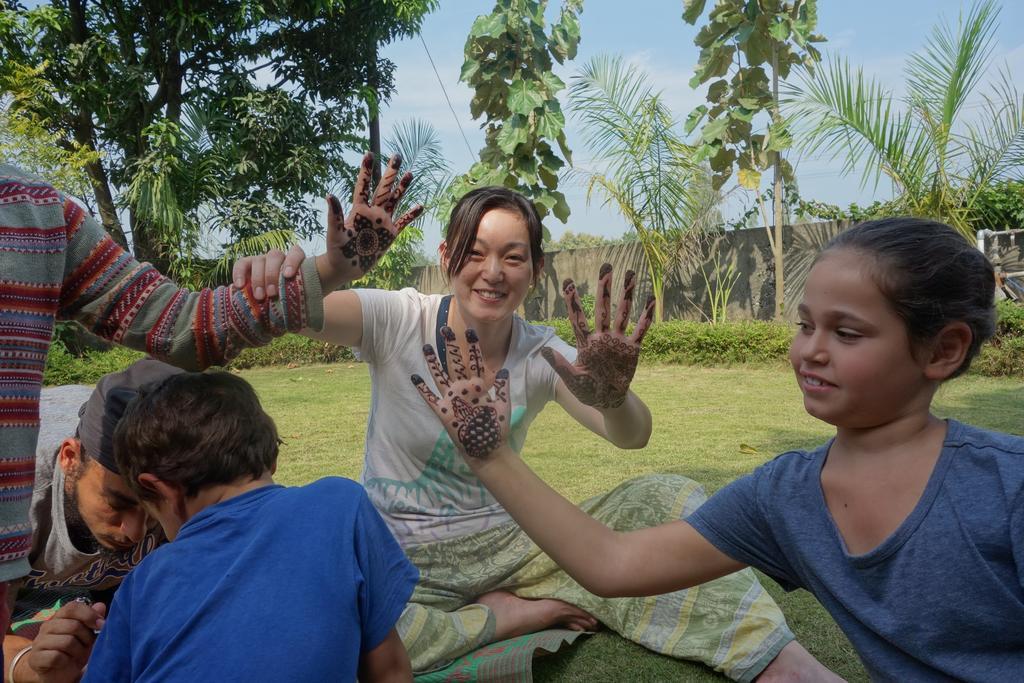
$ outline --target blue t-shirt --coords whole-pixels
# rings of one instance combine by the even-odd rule
[[[787,452],[721,490],[687,519],[702,536],[731,558],[761,569],[788,590],[804,588],[814,594],[846,633],[874,680],[915,681],[953,678],[973,681],[1018,680],[1024,673],[1024,438],[989,432],[950,420],[943,450],[919,502],[900,526],[876,548],[862,555],[850,555],[828,511],[819,481],[830,443],[811,452]]]
[[[419,577],[359,485],[342,478],[326,478],[303,487],[264,486],[204,509],[185,524],[175,540],[156,549],[122,582],[89,662],[84,682],[157,681],[355,681],[360,655],[377,647],[394,627]]]

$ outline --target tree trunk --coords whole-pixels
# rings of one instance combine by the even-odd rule
[[[100,159],[86,164],[85,170],[90,180],[100,214],[101,222],[104,228],[117,243],[124,248],[128,248],[127,238],[118,216],[108,177]],[[96,150],[95,134],[91,112],[83,106],[79,106],[73,116],[72,132],[77,143],[92,150]],[[68,4],[70,20],[70,44],[75,45],[85,44],[89,37],[84,6],[79,0],[71,0]]]
[[[773,252],[775,267],[775,307],[774,316],[777,320],[782,318],[784,311],[784,299],[785,295],[784,284],[783,251],[783,216],[781,158],[779,152],[775,152],[773,164],[773,211],[774,239]],[[772,121],[777,121],[779,117],[779,98],[778,59],[777,48],[773,47],[772,52],[773,86],[773,102]]]
[[[368,66],[367,77],[368,85],[374,93],[374,101],[369,108],[369,138],[370,150],[373,154],[374,161],[373,168],[373,178],[372,187],[376,189],[381,177],[381,144],[379,114],[380,106],[378,84],[377,53],[377,48],[375,40],[370,53],[370,60]]]
[[[106,172],[99,159],[88,163],[85,169],[90,179],[100,215],[102,225],[109,235],[123,248],[128,249],[127,238],[117,214],[116,205],[113,198]]]

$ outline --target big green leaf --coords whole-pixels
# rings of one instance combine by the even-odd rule
[[[522,80],[514,80],[509,87],[508,96],[508,107],[512,112],[523,115],[529,115],[534,109],[543,105],[544,99],[543,95],[538,92],[532,83]]]

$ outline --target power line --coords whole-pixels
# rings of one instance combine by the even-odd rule
[[[461,135],[467,147],[471,160],[475,156],[471,146],[468,141],[457,115],[450,100],[434,62],[422,34],[419,34],[420,39],[439,84],[446,101],[459,129]]]

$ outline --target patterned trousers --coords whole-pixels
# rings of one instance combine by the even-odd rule
[[[620,635],[663,655],[698,661],[735,680],[748,681],[756,677],[793,637],[781,612],[749,568],[693,588],[645,598],[601,598],[586,591],[544,554],[515,523],[509,523],[474,534],[410,548],[405,552],[420,571],[420,581],[398,624],[399,633],[409,652],[416,673],[439,669],[453,659],[494,641],[495,619],[490,609],[472,601],[481,594],[500,588],[527,599],[555,598],[580,607]],[[579,507],[608,526],[621,531],[645,528],[690,515],[706,498],[698,483],[678,475],[651,475],[627,481],[611,491],[586,501]]]

